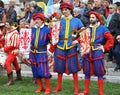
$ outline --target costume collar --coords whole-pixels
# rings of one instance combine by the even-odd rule
[[[65,20],[69,20],[73,18],[73,16],[71,15],[67,16],[69,17],[64,17]]]
[[[10,33],[16,30],[17,29],[11,29],[11,30],[6,33]]]
[[[100,22],[99,22],[95,25],[90,24],[89,26],[92,27],[99,26],[100,24]]]
[[[43,28],[44,26],[44,24],[43,24],[39,27],[35,26],[35,28]]]

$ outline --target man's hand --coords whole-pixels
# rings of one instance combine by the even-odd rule
[[[119,43],[120,41],[120,36],[119,34],[116,38]]]
[[[104,49],[103,45],[100,45],[99,48],[100,51],[101,49],[104,53]]]
[[[48,56],[53,56],[54,53],[53,53],[48,50],[47,53]]]
[[[75,45],[79,42],[76,40],[72,42],[72,45]]]

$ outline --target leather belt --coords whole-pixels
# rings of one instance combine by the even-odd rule
[[[90,43],[90,46],[100,46],[100,44],[98,44]]]
[[[36,48],[33,46],[30,47],[36,50],[41,50],[47,48],[47,46],[42,46],[38,48]]]
[[[59,40],[76,40],[76,38],[59,38]]]

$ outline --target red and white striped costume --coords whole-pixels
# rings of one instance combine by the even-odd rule
[[[5,38],[5,42],[4,51],[5,52],[8,54],[5,65],[7,72],[7,74],[9,74],[13,71],[12,70],[11,64],[13,63],[14,66],[16,71],[19,71],[20,70],[20,66],[18,64],[17,58],[16,57],[18,53],[19,45],[19,35],[18,31],[14,29],[14,30],[7,31]]]
[[[0,48],[4,46],[4,35],[0,29]]]

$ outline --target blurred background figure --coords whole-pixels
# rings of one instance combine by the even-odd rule
[[[81,20],[85,27],[86,26],[90,23],[89,22],[88,18],[87,18],[83,15],[81,15],[81,9],[80,11],[79,7],[75,8],[74,7],[73,13],[74,17],[75,17]]]
[[[17,15],[17,16],[21,14],[21,11],[20,4],[19,0],[10,0],[10,6],[13,6],[15,11],[16,11]]]
[[[120,15],[120,0],[119,2],[115,2],[115,3],[117,6],[117,13],[119,13]]]
[[[79,8],[80,6],[81,15],[84,15],[86,8],[87,8],[88,0],[80,0],[80,4]]]
[[[103,3],[103,4],[105,11],[105,17],[107,18],[110,12],[109,11],[109,6],[112,2],[109,0],[104,0]]]
[[[25,18],[26,22],[29,23],[30,23],[32,17],[31,4],[28,2],[26,2],[25,5],[25,16],[22,18]]]
[[[38,6],[36,1],[31,1],[30,4],[31,7],[33,7],[32,13],[37,13],[38,12],[43,13],[43,9],[39,6]]]
[[[15,10],[13,5],[9,3],[11,2],[9,1],[5,1],[4,3],[4,7],[6,10],[6,17],[7,21],[14,22],[16,22],[17,18],[17,14]]]
[[[6,11],[4,7],[4,2],[0,0],[0,24],[1,22],[5,23],[6,21]]]
[[[117,5],[115,4],[111,4],[109,7],[110,14],[108,15],[107,20],[107,26],[111,33],[114,37],[114,39],[115,43],[113,48],[109,51],[108,56],[108,61],[110,61],[115,62],[116,60],[116,66],[114,70],[117,71],[119,68],[120,70],[120,55],[119,51],[120,51],[119,45],[120,43],[117,39],[117,36],[120,35],[120,14],[117,13]]]
[[[90,11],[95,11],[99,13],[101,13],[99,14],[105,16],[105,12],[104,7],[102,4],[102,0],[93,0],[93,2],[91,8],[90,8],[86,10],[85,9],[85,14],[88,18],[89,16],[88,15]]]

